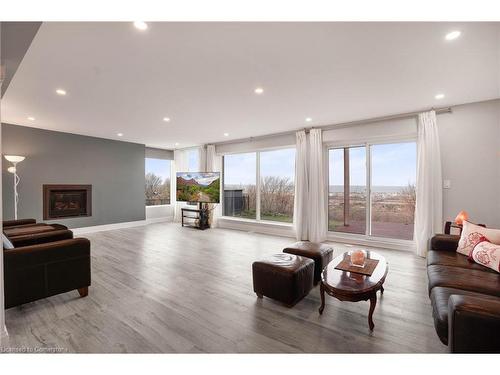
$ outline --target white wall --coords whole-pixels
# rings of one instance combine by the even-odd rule
[[[451,188],[443,191],[444,220],[453,219],[460,210],[466,210],[469,214],[471,221],[485,224],[490,227],[500,228],[500,100],[469,104],[453,107],[453,113],[439,116],[437,121],[440,137],[443,173],[443,179],[451,179]]]

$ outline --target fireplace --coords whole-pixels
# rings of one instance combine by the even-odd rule
[[[91,210],[92,204],[91,200],[92,196],[92,185],[49,185],[45,184],[43,187],[43,218],[45,220],[80,217],[91,216]]]

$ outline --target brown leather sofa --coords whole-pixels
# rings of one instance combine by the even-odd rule
[[[91,282],[90,253],[90,241],[84,238],[73,238],[73,233],[64,226],[56,226],[51,224],[45,231],[40,230],[40,225],[31,219],[14,221],[4,222],[4,233],[13,245],[15,249],[4,249],[4,267],[5,309],[76,289],[82,297],[86,296]],[[10,228],[25,228],[27,231],[17,231],[14,236],[6,234]],[[30,231],[28,227],[32,226],[38,225],[37,229]]]
[[[431,239],[431,248],[427,256],[427,268],[430,298],[432,303],[434,322],[436,331],[441,341],[448,346],[451,352],[466,353],[500,353],[500,289],[500,274],[484,266],[468,261],[467,257],[456,252],[459,236],[439,234]]]
[[[10,227],[12,227],[24,225],[32,225],[36,224],[36,220],[31,218],[29,219],[25,219],[11,220],[7,220],[3,221],[3,228]]]
[[[3,232],[7,237],[11,239],[18,236],[27,235],[34,235],[47,232],[61,230],[69,230],[66,226],[60,224],[56,224],[36,223],[36,219],[21,219],[19,220],[11,220],[3,222]]]

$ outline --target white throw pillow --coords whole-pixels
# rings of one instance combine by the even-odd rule
[[[482,237],[481,241],[476,245],[471,253],[469,258],[477,263],[494,270],[500,273],[500,245],[496,245],[491,243],[484,237]]]
[[[485,228],[475,224],[469,222],[464,220],[463,223],[463,227],[461,235],[457,249],[457,252],[464,255],[469,256],[474,248],[480,241],[483,236],[487,238],[488,241],[496,245],[500,245],[500,229],[495,229]]]
[[[3,249],[14,249],[14,247],[13,245],[6,235],[2,233]]]

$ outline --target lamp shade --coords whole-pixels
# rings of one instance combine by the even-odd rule
[[[9,161],[9,162],[16,163],[22,162],[25,158],[24,156],[12,155],[4,155],[5,159]]]
[[[455,223],[458,225],[462,225],[464,220],[467,221],[468,219],[468,213],[465,211],[460,211],[456,217],[455,219]]]

